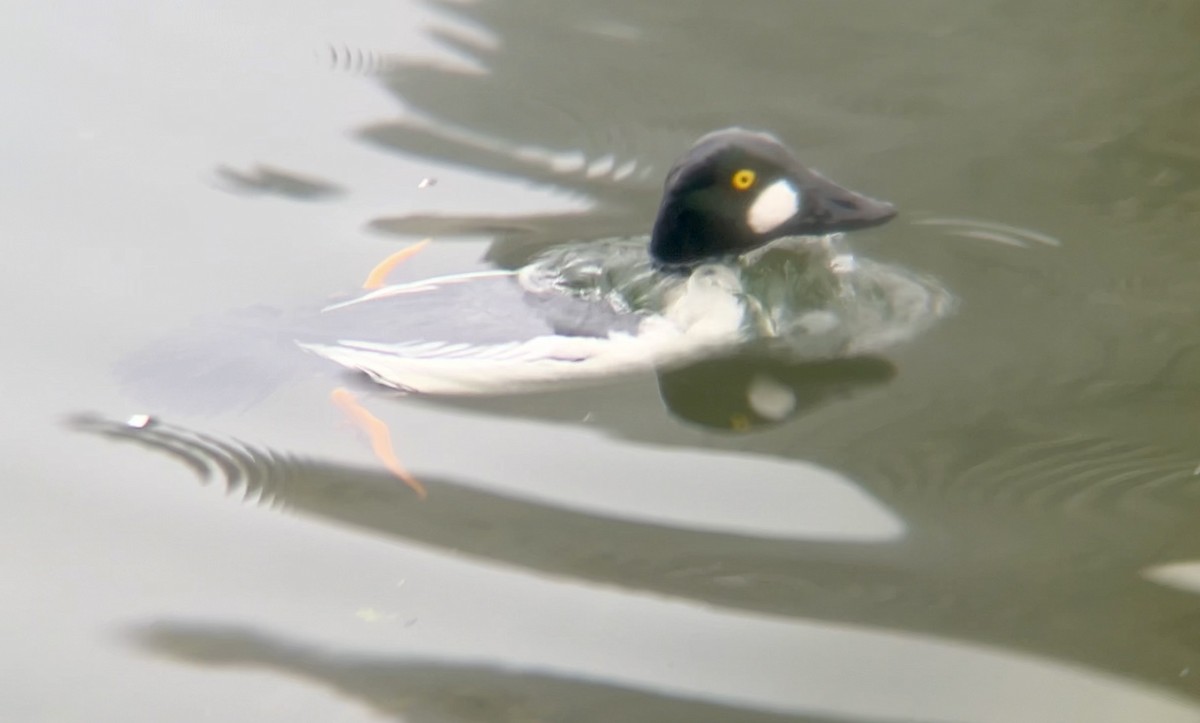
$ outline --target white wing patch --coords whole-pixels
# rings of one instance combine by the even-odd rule
[[[747,223],[753,231],[760,234],[772,231],[794,216],[800,209],[800,195],[789,180],[781,179],[771,184],[760,192],[748,210]]]

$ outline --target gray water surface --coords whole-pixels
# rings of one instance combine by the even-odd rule
[[[0,721],[1200,721],[1200,386],[1200,276],[1200,10],[1193,2],[712,2],[672,3],[503,0],[369,3],[319,3],[42,4],[18,2],[4,26],[2,188],[9,413],[3,416],[8,495],[0,527],[4,658]],[[304,367],[243,387],[228,405],[203,378],[181,371],[170,401],[146,402],[121,381],[127,360],[174,339],[189,339],[344,297],[385,254],[428,235],[435,243],[395,272],[397,280],[521,264],[553,242],[647,233],[667,166],[700,133],[733,124],[772,130],[822,173],[902,208],[896,222],[850,238],[856,254],[932,277],[956,296],[956,313],[907,343],[870,356],[801,365],[754,352],[571,391],[446,402],[355,388],[429,494],[423,501],[387,471],[329,398],[345,377]],[[242,357],[269,370],[296,350],[268,343]]]

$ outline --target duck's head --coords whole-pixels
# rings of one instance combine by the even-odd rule
[[[732,255],[739,255],[784,236],[821,235],[870,227],[885,223],[897,214],[894,206],[844,188],[802,165],[782,143],[768,134],[733,128],[713,132],[701,138],[669,171],[649,250],[656,263],[667,266],[685,266]]]

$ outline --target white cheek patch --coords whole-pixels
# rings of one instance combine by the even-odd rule
[[[781,179],[772,183],[759,193],[749,208],[747,215],[747,223],[752,230],[760,234],[767,233],[775,229],[796,214],[800,208],[800,196],[789,180]]]

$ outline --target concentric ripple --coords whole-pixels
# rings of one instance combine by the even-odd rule
[[[273,507],[282,494],[295,463],[291,456],[252,446],[234,439],[222,439],[139,414],[124,421],[109,419],[96,414],[81,414],[68,419],[68,425],[73,429],[120,441],[130,442],[167,456],[183,464],[203,483],[216,480],[222,483],[229,494],[238,496],[244,501]]]

